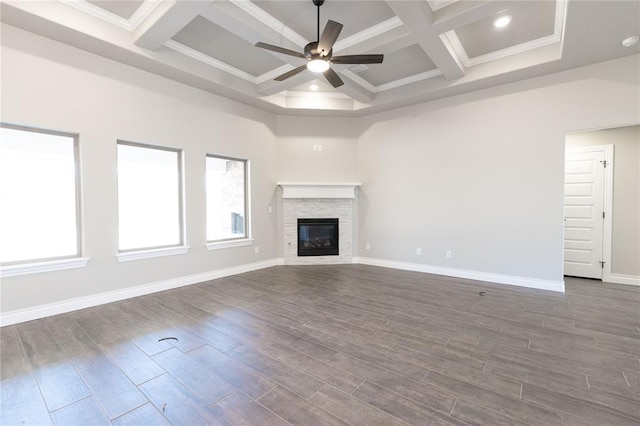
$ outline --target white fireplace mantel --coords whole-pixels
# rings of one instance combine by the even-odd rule
[[[312,183],[307,182],[303,183],[297,182],[277,182],[283,189],[283,198],[301,198],[324,199],[356,198],[356,188],[362,184],[360,183]]]

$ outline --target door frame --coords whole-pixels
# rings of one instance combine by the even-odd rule
[[[585,147],[565,148],[565,166],[566,164],[566,151],[581,153],[599,151],[603,151],[605,156],[606,166],[604,169],[604,205],[603,207],[605,215],[603,223],[603,236],[602,259],[605,263],[603,268],[602,281],[615,283],[618,281],[611,275],[612,239],[612,225],[613,203],[613,183],[614,151],[614,145],[602,145]],[[563,257],[563,276],[564,274],[564,255]],[[563,227],[563,242],[564,240],[564,225]]]

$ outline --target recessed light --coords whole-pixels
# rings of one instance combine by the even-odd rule
[[[622,45],[625,47],[631,47],[635,45],[639,42],[640,38],[640,36],[636,35],[637,36],[632,36],[627,38],[622,41]]]
[[[496,19],[493,24],[497,28],[503,28],[507,26],[512,20],[512,16],[508,15],[504,15]]]
[[[316,84],[311,84],[309,87],[309,89],[313,91],[317,91],[319,88],[320,87]]]

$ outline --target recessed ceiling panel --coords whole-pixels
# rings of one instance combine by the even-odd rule
[[[201,17],[197,17],[177,34],[173,38],[173,40],[252,75],[257,76],[283,65],[285,63],[272,55],[254,46],[248,42],[226,31],[217,25]]]
[[[436,11],[445,7],[459,0],[427,0],[428,3],[430,7],[433,11]]]
[[[144,1],[142,0],[129,0],[125,1],[115,0],[87,0],[88,2],[107,11],[119,16],[125,19],[129,19]]]
[[[327,80],[316,79],[301,85],[295,87],[287,90],[290,92],[336,92],[338,91],[325,81]],[[318,87],[314,89],[311,86],[314,85]]]
[[[369,69],[358,73],[358,75],[373,85],[377,86],[424,72],[436,69],[436,67],[419,45],[415,44],[405,48],[385,55],[383,64],[375,64],[367,65]]]
[[[478,21],[455,30],[457,35],[469,58],[473,58],[554,34],[554,29],[556,1],[519,1],[499,14],[495,16]],[[509,25],[503,28],[496,28],[493,23],[497,18],[505,15],[510,15],[512,19]]]
[[[332,1],[328,0],[320,8],[320,33],[329,19],[340,23],[344,25],[339,40],[359,32],[395,16],[385,1]],[[317,7],[313,5],[311,0],[301,1],[257,1],[255,4],[288,27],[309,41],[317,41]]]
[[[345,25],[338,42],[390,19],[390,25],[368,39],[357,40],[348,50],[349,54],[385,53],[383,64],[332,64],[333,69],[343,74],[345,84],[335,89],[326,83],[325,77],[305,72],[296,80],[265,83],[257,76],[277,74],[284,63],[304,64],[304,60],[270,52],[253,46],[257,40],[295,49],[285,30],[289,27],[311,42],[315,40],[316,8],[310,0],[215,0],[210,8],[203,6],[211,0],[71,0],[49,1],[51,7],[36,7],[33,1],[0,1],[2,5],[2,23],[107,57],[129,58],[123,62],[154,74],[167,75],[167,67],[172,68],[171,79],[277,113],[311,108],[341,110],[357,116],[440,98],[609,60],[638,54],[640,46],[623,47],[622,40],[638,32],[639,1],[625,0],[327,0],[321,8],[321,29],[329,18]],[[121,38],[126,18],[133,23],[136,13],[159,3],[179,6],[156,9],[145,23],[137,27],[136,37]],[[68,7],[110,25],[78,25],[71,39],[65,31]],[[191,3],[202,3],[203,13],[179,31],[174,25],[186,24]],[[494,17],[485,16],[497,12],[514,17],[509,26],[499,29],[493,26]],[[161,35],[172,29],[180,32],[165,46],[157,46]],[[314,79],[318,85],[316,96],[306,96],[311,88],[300,83]],[[202,69],[201,63],[208,64],[212,72],[198,79],[192,77]],[[440,73],[445,76],[431,80],[432,84],[408,84]],[[418,42],[433,53],[440,70],[420,48]],[[230,76],[247,79],[247,84],[229,85]],[[255,9],[273,16],[273,20],[260,18]],[[634,66],[633,58],[627,58],[621,67]],[[320,102],[315,104],[307,99],[331,100],[330,105]],[[478,72],[475,65],[495,61]],[[30,37],[12,30],[11,37]],[[442,33],[445,37],[426,37],[430,33]],[[518,54],[505,61],[498,60],[510,54]],[[428,7],[438,11],[429,17]],[[533,48],[545,45],[544,53]],[[124,48],[130,54],[121,56]]]

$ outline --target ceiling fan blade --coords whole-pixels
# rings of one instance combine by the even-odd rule
[[[274,80],[279,81],[283,81],[289,78],[298,74],[308,68],[307,67],[307,66],[308,65],[304,64],[279,76],[275,78],[274,79]]]
[[[343,25],[337,22],[330,20],[329,19],[323,31],[317,46],[317,51],[323,56],[327,56],[331,50],[339,35],[343,27]]]
[[[255,46],[260,48],[288,55],[303,58],[305,58],[304,54],[288,49],[273,45],[261,42],[259,42],[255,44]]]
[[[325,77],[331,85],[335,88],[342,86],[344,83],[340,77],[338,75],[333,69],[330,68],[323,72],[323,73]]]
[[[332,58],[330,62],[337,64],[375,64],[383,62],[383,54],[362,54],[360,55],[353,55],[337,56]]]

